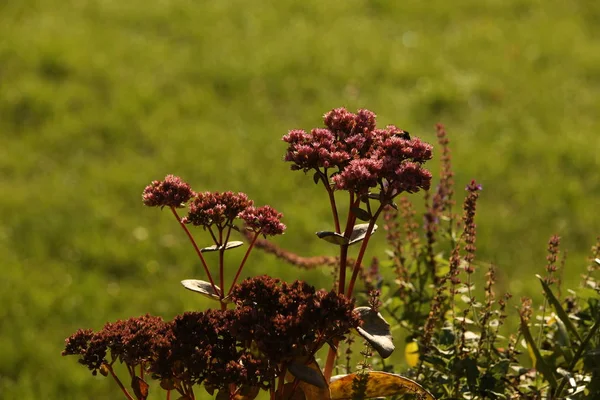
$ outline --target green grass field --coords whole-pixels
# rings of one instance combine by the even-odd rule
[[[325,195],[304,174],[292,172],[282,160],[285,145],[280,139],[289,129],[321,126],[321,114],[337,106],[375,110],[380,125],[394,124],[434,143],[436,121],[445,123],[451,138],[459,204],[465,184],[475,177],[483,186],[478,216],[478,259],[498,265],[500,285],[517,295],[540,295],[534,274],[543,271],[547,238],[558,232],[568,253],[565,280],[575,286],[600,226],[600,1],[508,0],[416,1],[352,0],[341,2],[222,1],[4,0],[0,3],[0,262],[0,399],[115,399],[119,394],[115,383],[91,375],[72,358],[60,357],[65,337],[80,327],[100,328],[104,322],[150,312],[170,318],[183,311],[205,308],[208,304],[179,286],[180,279],[203,277],[187,240],[169,213],[143,207],[140,195],[145,185],[170,173],[182,176],[197,190],[243,190],[260,205],[268,203],[284,213],[288,232],[276,242],[305,255],[332,254],[332,248],[315,240],[314,231],[331,228]],[[266,273],[288,279],[303,278],[319,286],[329,285],[328,271],[303,272],[278,263],[271,257],[255,252],[245,276]],[[385,245],[380,234],[371,253],[380,254]]]

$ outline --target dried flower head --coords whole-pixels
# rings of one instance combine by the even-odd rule
[[[231,327],[232,332],[244,343],[255,343],[258,349],[272,361],[278,363],[308,354],[312,354],[328,340],[345,336],[350,329],[359,326],[359,319],[352,311],[354,307],[354,301],[335,292],[317,291],[305,282],[297,281],[290,284],[265,276],[258,276],[244,281],[233,290],[231,297],[236,305],[236,318]]]
[[[66,340],[66,345],[62,355],[80,355],[79,362],[89,368],[94,375],[105,364],[118,360],[131,366],[135,366],[145,362],[151,361],[154,357],[156,347],[161,345],[168,335],[168,330],[162,318],[145,315],[125,320],[120,320],[114,323],[108,323],[99,331],[95,333],[90,330],[79,330]],[[107,358],[107,354],[110,354],[111,362]]]
[[[170,324],[171,332],[170,340],[157,351],[157,358],[151,369],[154,377],[163,380],[172,379],[176,381],[183,381],[190,385],[202,383],[209,387],[220,389],[226,388],[230,384],[249,384],[253,386],[258,386],[262,379],[270,380],[273,376],[264,376],[267,372],[272,375],[272,370],[263,368],[263,363],[239,346],[237,340],[231,333],[229,327],[235,316],[232,310],[208,310],[204,312],[188,312],[176,317]]]
[[[154,181],[144,189],[142,197],[144,205],[151,207],[172,207],[179,208],[184,207],[185,204],[194,194],[190,187],[190,185],[182,181],[179,177],[172,175],[167,175],[163,181],[154,180]]]

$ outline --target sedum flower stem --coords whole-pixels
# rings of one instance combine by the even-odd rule
[[[327,177],[325,176],[322,180],[323,183],[328,195],[333,216],[334,220],[335,230],[339,234],[341,230],[339,221],[339,217],[333,190],[327,181]]]
[[[219,293],[215,286],[213,279],[208,268],[208,266],[204,258],[193,237],[187,227],[182,221],[174,207],[170,207],[172,212],[182,228],[186,233],[192,244],[201,262],[209,280],[215,293]]]
[[[366,234],[362,243],[356,260],[354,265],[351,279],[349,283],[347,293],[346,292],[347,297],[352,297],[353,292],[356,280],[361,267],[362,260],[366,251],[370,237],[372,236],[373,229],[376,221],[385,206],[382,203],[372,217],[369,223]]]
[[[111,375],[115,380],[128,400],[134,400],[115,373],[112,367],[112,365],[108,364],[104,364],[107,368]]]
[[[243,258],[237,271],[227,295],[230,295],[245,264],[247,260],[249,255],[253,248],[260,234],[260,232],[256,232]]]

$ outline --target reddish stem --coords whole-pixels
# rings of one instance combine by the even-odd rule
[[[349,245],[341,245],[340,248],[339,278],[338,283],[338,293],[344,293],[345,289],[346,272],[348,251]],[[352,208],[359,206],[360,202],[360,198],[354,199],[354,193],[350,191],[350,195],[349,202],[350,208],[348,213],[346,225],[344,233],[344,237],[350,238],[356,221],[356,217],[352,211]]]
[[[208,266],[204,258],[193,237],[185,224],[181,220],[177,213],[176,209],[174,207],[170,207],[172,212],[176,218],[180,225],[186,233],[192,244],[197,254],[200,259],[208,278],[215,293],[221,293],[217,289],[215,285],[212,277],[208,268]]]
[[[334,192],[331,187],[327,181],[327,179],[326,174],[323,179],[321,179],[328,194],[332,212],[334,220],[335,230],[338,234],[341,231],[340,226],[338,213],[334,195]]]
[[[225,290],[224,283],[224,262],[225,242],[223,242],[223,233],[222,229],[219,229],[219,243],[216,244],[219,248],[219,272],[220,286],[221,290],[219,294],[220,299],[223,299]],[[225,311],[226,307],[225,302],[221,302],[221,309]]]
[[[354,289],[355,284],[361,265],[369,240],[372,235],[373,228],[378,217],[384,207],[382,203],[373,216],[370,222],[366,232],[365,237],[362,242],[358,255],[353,268],[353,272],[348,288],[347,293],[347,297],[352,297],[352,293]]]
[[[117,383],[128,400],[134,400],[134,399],[129,393],[120,380],[114,372],[113,367],[109,364],[104,364],[107,368],[110,373]]]
[[[337,352],[334,348],[333,346],[330,346],[325,366],[324,373],[325,380],[329,383],[329,382],[331,378],[335,361],[337,356]],[[337,347],[338,342],[336,339],[333,344]]]
[[[245,264],[251,251],[253,248],[260,234],[260,232],[256,232],[251,242],[237,271],[227,295],[230,295]]]

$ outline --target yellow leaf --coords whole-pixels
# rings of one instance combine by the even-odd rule
[[[365,392],[365,398],[370,398],[409,394],[417,394],[427,400],[435,400],[434,396],[417,383],[400,375],[376,371],[368,372],[368,379]],[[352,399],[353,391],[353,382],[357,374],[350,374],[333,377],[330,383],[331,400],[343,400]]]

